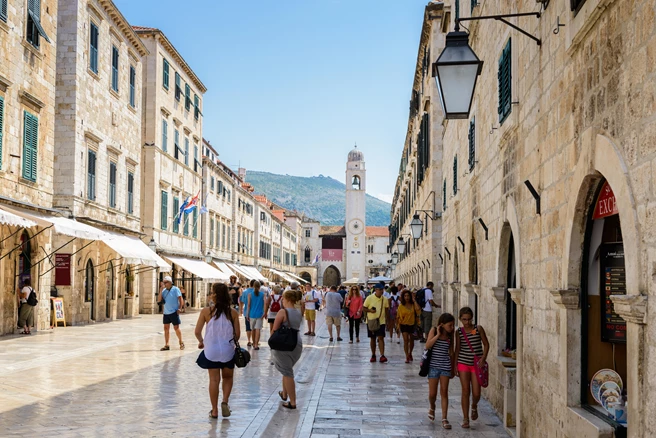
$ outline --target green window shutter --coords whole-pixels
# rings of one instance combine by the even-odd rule
[[[468,138],[469,142],[469,158],[468,162],[470,171],[474,168],[476,162],[475,151],[475,117],[470,122]]]
[[[90,41],[90,49],[89,66],[90,70],[97,74],[98,72],[98,55],[99,31],[97,26],[94,22],[90,22],[90,36],[89,34]]]
[[[119,51],[116,46],[112,46],[112,70],[111,83],[112,89],[117,93],[119,89]]]
[[[134,174],[130,172],[129,171],[128,176],[127,185],[128,189],[127,210],[128,214],[133,214],[134,210]]]
[[[191,90],[189,85],[187,84],[185,84],[185,107],[186,111],[189,111],[191,106]]]
[[[168,193],[165,191],[161,191],[161,229],[163,230],[167,230],[168,210]]]
[[[173,200],[173,212],[175,220],[173,222],[173,232],[175,233],[179,233],[179,229],[178,218],[176,217],[179,213],[180,205],[179,197],[174,197]]]
[[[503,50],[499,61],[498,82],[499,106],[498,105],[499,120],[501,124],[511,112],[512,88],[512,70],[511,39],[509,39],[507,44]]]
[[[193,210],[193,238],[197,238],[197,227],[198,211],[198,207]]]
[[[457,183],[458,184],[457,170],[458,164],[457,156],[454,157],[453,166],[453,191],[454,197],[457,193],[458,189]]]
[[[117,167],[116,163],[112,162],[110,164],[109,188],[109,206],[115,209],[116,205],[116,185]]]
[[[200,112],[200,108],[199,110],[200,103],[199,98],[197,94],[194,94],[194,116],[197,121],[199,118]]]
[[[87,175],[88,173],[87,186],[87,198],[90,200],[95,200],[95,188],[96,166],[96,152],[89,150],[88,152]]]
[[[175,76],[175,98],[179,103],[180,99],[182,90],[181,87],[181,79],[180,75],[176,71]]]
[[[447,188],[446,179],[444,179],[443,182],[443,211],[445,211],[447,207]]]
[[[0,0],[0,20],[7,22],[7,0]]]
[[[167,153],[168,147],[167,143],[168,141],[168,123],[167,121],[163,119],[162,122],[162,150]]]
[[[189,140],[186,136],[185,140],[184,149],[184,161],[185,165],[189,165]]]
[[[136,69],[134,66],[130,66],[129,73],[129,102],[131,107],[136,107]]]
[[[471,0],[471,12],[473,13],[474,8],[478,5],[478,4],[477,0]]]
[[[0,169],[2,168],[3,148],[3,138],[4,118],[4,100],[2,96],[0,96]],[[1,0],[4,1],[6,0]]]
[[[38,118],[25,111],[24,114],[24,134],[23,157],[23,166],[22,173],[24,178],[31,181],[36,182],[37,174],[38,152]]]
[[[213,247],[214,245],[214,220],[212,217],[210,220],[210,231],[209,235],[210,239],[210,247]]]
[[[163,59],[163,86],[167,91],[169,88],[169,63],[167,59]]]

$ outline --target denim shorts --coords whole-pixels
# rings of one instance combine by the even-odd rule
[[[450,379],[451,375],[451,371],[446,371],[436,368],[431,367],[429,370],[428,379],[436,379],[441,377],[442,376],[449,377]]]

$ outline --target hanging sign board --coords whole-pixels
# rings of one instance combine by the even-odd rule
[[[626,343],[626,321],[615,313],[613,304],[609,297],[611,295],[626,295],[626,281],[623,243],[612,243],[610,244],[603,244],[600,249],[600,293],[602,302],[601,317],[601,337],[603,342],[620,343]]]
[[[605,182],[599,194],[595,207],[593,215],[593,219],[598,219],[614,215],[619,213],[617,205],[615,196],[608,182]]]
[[[71,286],[71,254],[61,254],[57,253],[59,254],[55,254],[55,285],[60,286]]]
[[[57,327],[59,322],[62,322],[66,327],[63,298],[57,297],[59,298],[51,298],[52,306],[51,324],[53,327]]]

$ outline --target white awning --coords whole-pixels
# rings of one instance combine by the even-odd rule
[[[294,278],[281,271],[271,268],[270,271],[276,275],[280,276],[282,278],[286,281],[291,282],[289,283],[296,281]]]
[[[229,275],[227,275],[203,261],[199,260],[170,256],[165,256],[168,260],[177,265],[181,266],[184,270],[188,271],[204,280],[213,281],[229,281]]]
[[[4,210],[0,209],[0,224],[5,224],[5,225],[21,227],[25,228],[29,228],[33,227],[37,225],[37,223],[24,217],[18,215]]]
[[[246,269],[246,266],[242,265],[230,264],[228,264],[229,267],[237,273],[242,276],[249,280],[254,279],[258,279],[257,277],[252,274],[254,273]]]
[[[252,277],[260,282],[268,282],[269,280],[260,273],[255,267],[251,266],[241,266],[242,269],[249,273]]]
[[[303,283],[308,283],[308,281],[290,272],[287,273],[287,274],[298,280]]]
[[[231,269],[230,269],[226,263],[217,261],[213,261],[214,265],[221,271],[226,274],[230,276],[236,276],[236,273]]]
[[[162,272],[170,272],[171,266],[167,263],[138,238],[124,235],[112,232],[107,232],[107,237],[102,241],[119,254],[127,264],[134,265],[143,265],[155,267],[159,267]]]
[[[101,240],[108,236],[106,232],[86,224],[64,217],[52,216],[19,208],[11,208],[3,206],[3,209],[27,219],[36,222],[39,226],[46,227],[53,226],[55,232],[64,235],[90,240]]]

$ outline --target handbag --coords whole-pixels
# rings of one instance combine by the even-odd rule
[[[279,329],[274,332],[269,338],[268,343],[269,347],[273,350],[282,351],[292,351],[296,348],[298,341],[298,330],[292,328],[288,326],[281,325]],[[289,319],[287,309],[284,310],[289,324]]]
[[[460,329],[463,336],[470,349],[474,355],[474,365],[476,373],[477,378],[480,386],[486,388],[489,382],[489,368],[488,363],[484,360],[483,366],[479,366],[480,358],[481,357],[477,356],[470,342],[466,333],[462,327]]]
[[[239,343],[235,336],[236,334],[234,330],[234,321],[232,318],[232,314],[230,311],[231,317],[231,322],[233,325],[233,340],[235,347],[235,353],[234,357],[235,365],[239,368],[244,368],[250,362],[251,358],[250,353],[246,350],[240,347]]]
[[[430,368],[430,363],[432,355],[432,349],[425,349],[422,355],[420,363],[420,367],[419,376],[424,377],[428,376]]]
[[[380,311],[378,317],[371,319],[368,318],[367,322],[367,326],[370,332],[375,332],[379,330],[381,325],[380,322],[380,316],[382,315],[383,305],[384,303],[383,298],[381,295],[381,300]]]

